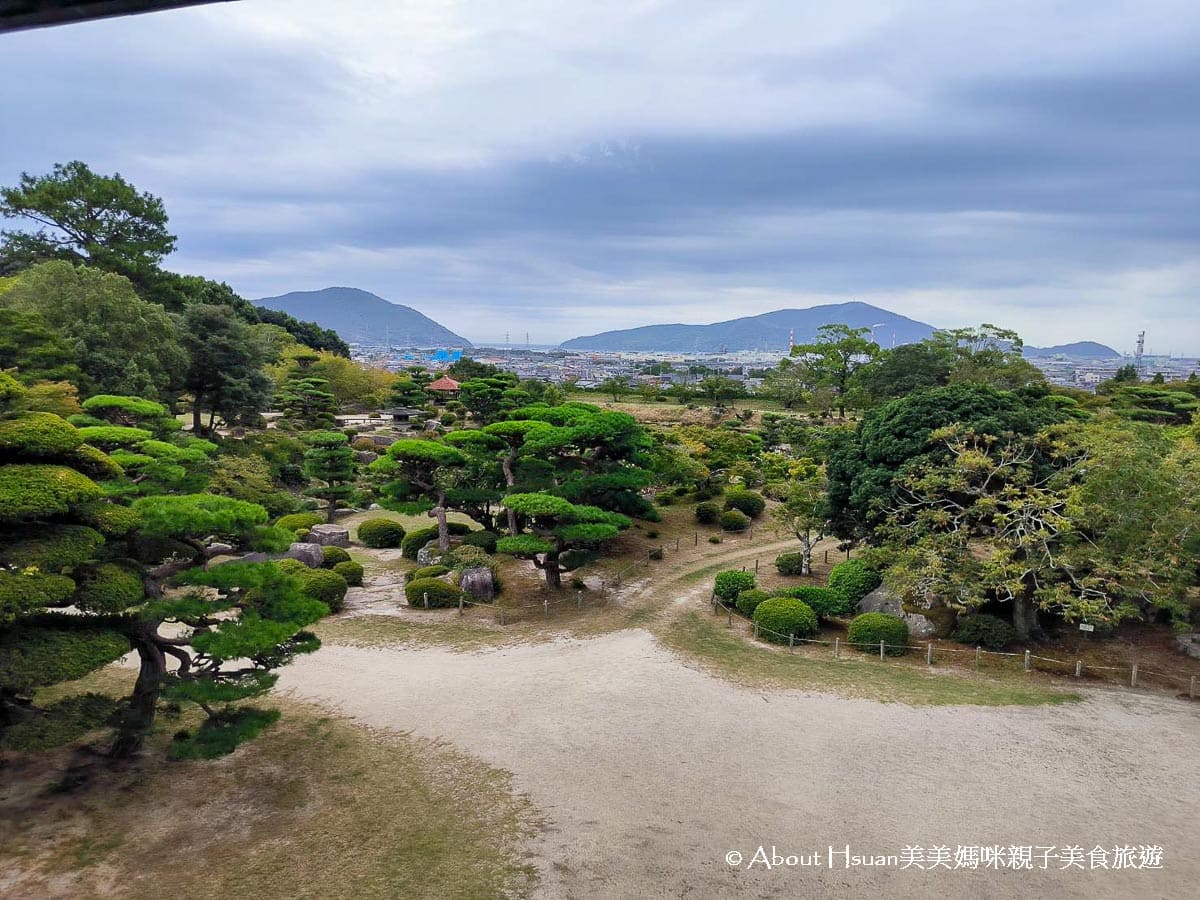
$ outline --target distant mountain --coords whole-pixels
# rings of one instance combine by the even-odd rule
[[[765,349],[787,351],[789,332],[794,332],[795,344],[813,342],[821,325],[841,323],[854,327],[873,328],[874,339],[883,347],[918,342],[931,336],[935,329],[931,326],[866,303],[856,302],[823,305],[805,309],[787,309],[706,325],[656,325],[613,331],[571,339],[561,345],[562,349],[661,352],[711,352]]]
[[[279,296],[264,298],[254,301],[257,305],[285,312],[303,321],[313,321],[323,327],[334,330],[348,343],[382,343],[389,340],[393,346],[426,347],[452,347],[471,348],[470,342],[411,307],[392,303],[370,292],[348,287],[330,287],[321,290],[293,292]]]
[[[1122,354],[1109,346],[1090,341],[1084,341],[1042,348],[1027,346],[1023,347],[1023,354],[1027,357],[1048,357],[1061,356],[1079,359],[1092,359],[1121,358]]]

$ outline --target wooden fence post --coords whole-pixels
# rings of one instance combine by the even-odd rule
[[[499,623],[502,627],[505,623],[504,606],[500,606],[497,608],[499,620]]]
[[[429,599],[428,594],[426,591],[423,596],[424,598],[424,607],[427,611],[429,608]]]
[[[675,543],[675,551],[679,553],[680,547],[680,540],[677,536]]]
[[[932,642],[927,642],[927,665],[932,665],[933,661],[933,653]]]
[[[458,604],[459,616],[463,615],[464,611],[464,596],[462,592],[460,592],[458,600]]]
[[[840,638],[835,636],[835,642],[834,646],[835,654],[835,659],[840,659]]]
[[[548,596],[543,601],[544,618],[548,618]]]
[[[1028,649],[1024,653],[1024,671],[1028,672],[1031,668],[1031,653]]]
[[[698,547],[698,532],[694,532],[694,547]]]
[[[755,563],[755,574],[757,575],[759,572],[759,559],[756,558]]]
[[[885,641],[881,639],[880,644],[880,657],[881,661],[884,660],[885,654]]]
[[[1082,674],[1082,660],[1077,660],[1075,671],[1075,677],[1080,678]]]
[[[981,649],[978,645],[975,649],[975,670],[978,672],[980,664]]]
[[[577,608],[581,611],[583,604],[583,595],[582,591],[577,591]]]
[[[726,607],[728,615],[727,623],[727,627],[732,627],[732,607]]]
[[[1192,675],[1190,679],[1189,688],[1189,699],[1195,699],[1196,693],[1196,676]]]
[[[789,634],[789,650],[794,650],[794,634]]]
[[[1137,673],[1138,667],[1136,663],[1133,663],[1131,671],[1131,687],[1137,687]]]
[[[753,636],[755,640],[758,640],[759,634],[759,624],[756,622],[754,622],[753,631]]]

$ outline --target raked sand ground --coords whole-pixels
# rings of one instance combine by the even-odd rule
[[[432,648],[369,649],[330,645],[284,669],[281,686],[369,725],[443,740],[515,775],[515,787],[528,795],[548,821],[529,851],[545,898],[829,896],[848,897],[1193,897],[1200,893],[1200,713],[1171,699],[1096,692],[1081,703],[1039,708],[913,707],[785,690],[752,690],[712,677],[661,648],[647,632],[631,630],[583,641],[567,640],[469,652]],[[828,847],[859,854],[900,856],[905,847],[1026,846],[1162,845],[1163,869],[1125,872],[1048,868],[978,872],[882,868],[828,868]],[[758,847],[818,859],[818,866],[747,869]],[[743,854],[741,867],[725,862],[730,850]],[[387,815],[387,797],[380,797],[379,815]]]

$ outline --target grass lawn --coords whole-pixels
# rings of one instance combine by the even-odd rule
[[[86,750],[65,748],[47,753],[5,753],[0,781],[0,895],[25,897],[86,896],[225,898],[359,897],[470,898],[528,894],[535,876],[519,858],[519,847],[538,825],[526,801],[512,794],[508,776],[447,748],[404,735],[372,733],[304,705],[270,700],[283,709],[283,719],[231,755],[214,761],[168,762],[164,753],[172,731],[197,724],[189,718],[163,721],[144,759],[115,765]],[[71,689],[121,692],[134,675],[130,670],[106,669],[74,685]],[[68,791],[56,787],[66,771],[79,784]]]
[[[918,705],[1030,705],[1063,703],[1080,699],[1079,695],[1043,686],[1025,676],[987,677],[941,672],[891,660],[884,662],[844,649],[842,660],[816,657],[817,652],[832,656],[829,648],[801,651],[748,642],[740,632],[726,628],[725,619],[690,611],[656,631],[661,642],[669,648],[700,663],[720,675],[748,685],[803,689],[888,702],[892,701]]]

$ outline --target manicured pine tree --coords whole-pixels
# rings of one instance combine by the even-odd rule
[[[310,448],[305,452],[303,465],[306,476],[320,483],[308,490],[307,494],[327,501],[327,522],[332,522],[339,502],[346,500],[354,491],[353,483],[356,469],[354,451],[350,448],[346,435],[336,431],[321,431],[304,435],[304,441]]]
[[[531,533],[501,538],[497,544],[497,551],[533,561],[534,565],[545,573],[547,587],[553,590],[561,588],[561,574],[568,569],[562,565],[563,554],[570,550],[600,547],[617,536],[621,530],[630,526],[631,520],[622,515],[590,506],[574,504],[562,498],[542,493],[525,493],[506,496],[502,503],[524,520]]]

